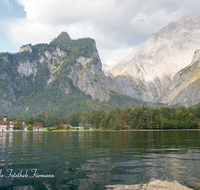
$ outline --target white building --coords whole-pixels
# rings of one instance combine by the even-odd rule
[[[7,115],[5,113],[4,117],[4,120],[2,121],[0,121],[0,132],[3,131],[7,131],[7,127],[9,126],[9,122],[7,122]]]

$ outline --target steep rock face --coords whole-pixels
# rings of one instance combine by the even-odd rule
[[[181,104],[187,107],[192,106],[198,103],[199,103],[200,91],[200,50],[196,50],[193,57],[191,64],[186,67],[177,73],[173,78],[173,79],[166,90],[164,92],[160,100],[159,101],[170,105]]]
[[[47,64],[51,74],[67,57],[67,52],[64,51],[59,48],[59,46],[58,44],[56,48],[52,48],[49,50],[40,52],[40,53],[35,56],[32,52],[32,48],[31,50],[32,45],[30,43],[29,45],[25,45],[21,47],[19,53],[23,52],[27,53],[28,51],[30,55],[26,56],[27,60],[23,62],[21,60],[17,68],[18,73],[20,73],[23,77],[23,75],[27,76],[32,75],[30,74],[36,75],[37,71],[37,67],[41,64],[43,65]]]
[[[77,58],[75,64],[71,67],[71,71],[69,75],[69,77],[73,80],[73,84],[83,91],[87,94],[91,95],[93,99],[98,99],[101,101],[106,100],[104,101],[108,101],[109,97],[109,91],[112,90],[116,91],[116,87],[115,84],[111,78],[105,76],[102,70],[102,66],[96,47],[95,43],[93,43],[94,48],[94,52],[92,54],[90,58],[83,57],[81,56]]]
[[[27,61],[19,65],[17,69],[18,73],[20,73],[22,75],[28,76],[32,74],[36,74],[37,71],[36,66],[36,61],[35,61],[31,63],[30,60],[25,60]]]
[[[109,70],[110,75],[115,79],[116,83],[117,89],[124,94],[149,102],[156,102],[162,95],[163,91],[167,88],[173,77],[176,73],[185,67],[191,62],[193,54],[195,50],[200,48],[200,17],[192,17],[186,16],[172,22],[157,33],[151,35],[149,39],[146,42],[139,46],[134,48],[130,54],[123,60],[118,64]]]
[[[102,70],[101,60],[100,59],[96,48],[95,41],[89,38],[80,39],[76,40],[72,40],[66,32],[62,32],[58,37],[54,39],[48,44],[38,44],[33,46],[30,44],[22,46],[17,54],[0,53],[0,70],[2,74],[0,76],[0,86],[1,84],[0,93],[1,93],[0,100],[0,115],[11,111],[14,114],[28,113],[29,114],[36,113],[42,110],[48,111],[54,109],[58,111],[59,109],[66,110],[63,106],[64,103],[68,102],[71,96],[75,99],[81,99],[80,97],[91,99],[91,97],[86,95],[91,95],[93,99],[98,99],[101,101],[108,101],[111,92],[113,94],[116,90],[115,84],[111,78],[105,76]]]

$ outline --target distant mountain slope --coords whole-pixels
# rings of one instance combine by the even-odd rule
[[[9,115],[20,115],[27,116],[42,112],[59,113],[78,112],[86,110],[103,109],[111,109],[112,107],[125,106],[134,107],[145,103],[141,102],[130,97],[126,97],[117,91],[114,81],[110,77],[106,77],[103,72],[100,58],[99,57],[94,40],[89,38],[80,39],[76,40],[72,40],[66,32],[62,32],[58,37],[54,39],[48,44],[39,44],[32,46],[31,44],[25,45],[21,47],[19,53],[14,54],[6,53],[0,53],[0,95],[0,114],[9,113]]]
[[[162,96],[163,92],[167,89],[174,75],[182,69],[191,63],[192,58],[195,51],[200,48],[200,16],[194,17],[185,16],[185,17],[173,21],[157,33],[151,35],[147,41],[141,45],[134,48],[130,54],[123,60],[115,66],[110,69],[108,75],[112,76],[116,83],[117,89],[122,93],[129,96],[148,102],[155,102],[159,100]]]
[[[186,67],[177,73],[173,78],[173,79],[166,90],[164,92],[160,100],[161,102],[169,104],[169,105],[182,104],[186,106],[192,106],[198,104],[200,99],[200,50],[196,50],[193,57],[191,64]]]

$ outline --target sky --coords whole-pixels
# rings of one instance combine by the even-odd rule
[[[28,44],[49,43],[52,39],[56,37],[63,31],[67,32],[73,40],[74,39],[89,37],[95,39],[97,47],[102,63],[110,65],[118,63],[128,55],[134,47],[139,45],[145,42],[151,34],[157,32],[172,21],[187,15],[192,16],[199,16],[200,14],[199,10],[200,4],[200,0],[113,0],[0,0],[0,52],[4,52],[17,53],[22,45]]]

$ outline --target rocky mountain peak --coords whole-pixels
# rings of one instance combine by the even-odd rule
[[[124,94],[141,99],[148,102],[149,101],[154,102],[158,100],[162,95],[163,91],[167,88],[174,75],[189,64],[191,63],[192,58],[195,51],[200,48],[200,17],[191,17],[187,16],[171,22],[165,27],[156,33],[152,34],[147,41],[139,46],[135,47],[129,55],[123,60],[115,66],[109,70],[110,74],[114,76],[117,83],[118,89]]]
[[[71,39],[68,33],[66,32],[61,32],[61,33],[49,43],[52,45],[65,45],[70,39],[71,41]]]
[[[62,37],[66,38],[67,39],[71,39],[68,33],[64,31],[60,33],[57,38]]]

